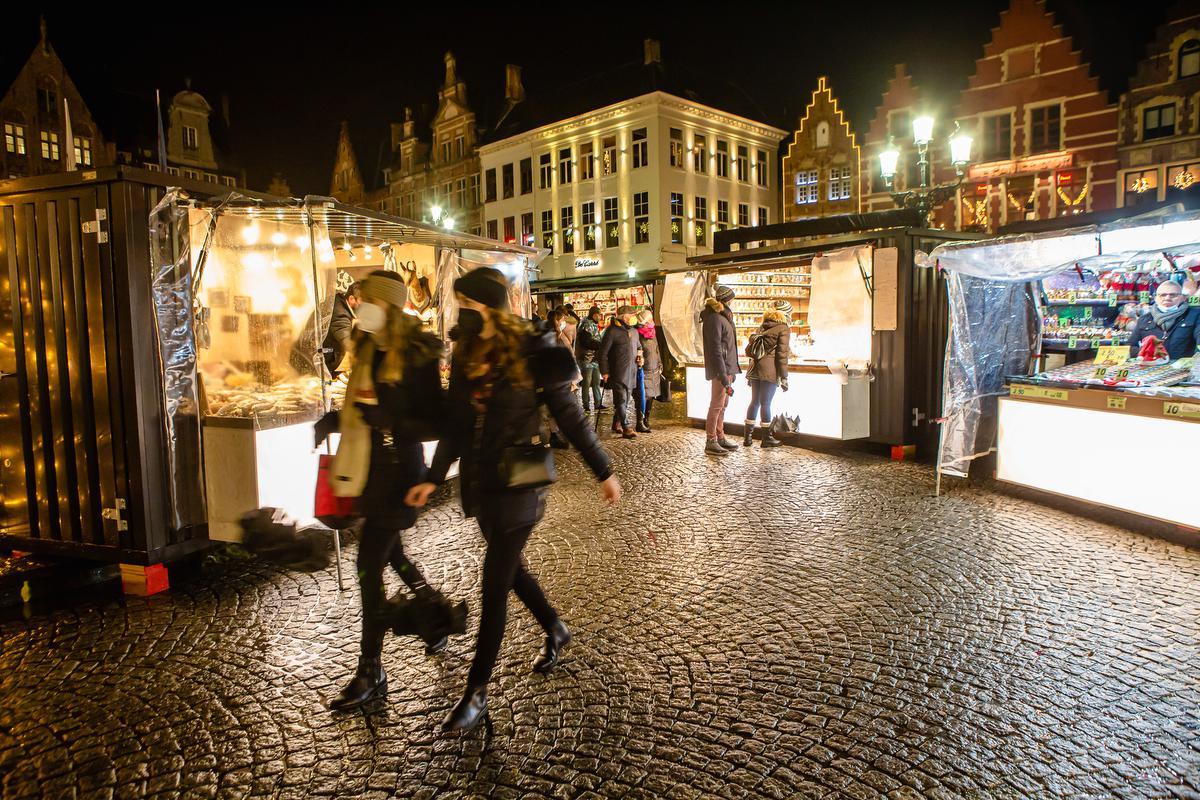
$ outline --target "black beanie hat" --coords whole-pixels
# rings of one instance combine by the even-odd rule
[[[454,285],[455,291],[470,299],[495,309],[502,309],[508,306],[508,282],[503,273],[493,267],[481,267],[473,270],[455,280]]]

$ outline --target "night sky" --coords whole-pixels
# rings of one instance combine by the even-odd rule
[[[535,15],[514,4],[494,4],[476,11],[469,6],[424,4],[439,12],[415,18],[408,3],[388,10],[325,5],[304,11],[227,4],[108,6],[86,13],[52,10],[47,15],[50,39],[89,105],[101,117],[114,92],[142,94],[150,101],[157,86],[167,99],[187,78],[217,108],[221,92],[230,95],[234,152],[254,188],[264,189],[274,172],[284,173],[295,193],[327,193],[340,120],[349,120],[361,166],[367,171],[376,165],[388,122],[401,120],[403,106],[434,108],[443,70],[442,52],[453,49],[472,104],[482,106],[485,95],[502,96],[504,63],[521,64],[527,93],[640,58],[645,36],[662,40],[663,61],[734,79],[764,111],[764,121],[793,130],[819,75],[826,74],[858,130],[865,129],[896,62],[905,62],[918,82],[953,101],[1007,4],[1006,0],[965,0],[953,3],[890,3],[682,4],[593,4],[582,14],[542,5]],[[1166,11],[1168,0],[1110,3],[1092,0],[1049,0],[1049,5],[1115,100]],[[6,88],[38,40],[37,12],[24,5],[7,11],[0,37],[0,83]]]

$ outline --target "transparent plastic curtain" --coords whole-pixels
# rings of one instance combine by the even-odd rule
[[[484,266],[497,268],[509,279],[508,299],[511,312],[528,319],[532,309],[532,296],[529,278],[529,258],[519,255],[472,250],[458,251],[444,248],[439,252],[437,270],[437,287],[435,291],[439,335],[447,342],[449,333],[456,323],[458,311],[458,303],[453,287],[455,279],[469,271]]]
[[[161,369],[164,411],[162,416],[167,450],[169,505],[172,526],[176,530],[207,523],[207,507],[201,457],[201,437],[202,389],[198,380],[193,275],[193,240],[199,246],[214,228],[216,215],[213,211],[194,212],[181,202],[187,197],[178,190],[170,190],[150,215],[151,290],[156,314],[156,335]]]
[[[443,248],[439,253],[437,271],[436,286],[434,298],[437,311],[438,328],[437,333],[445,342],[449,343],[449,332],[456,323],[458,308],[457,298],[453,289],[454,282],[464,271],[457,251]]]
[[[659,308],[659,322],[665,335],[669,351],[677,361],[684,363],[700,361],[703,357],[703,343],[699,316],[708,295],[709,279],[703,271],[669,273],[665,276],[662,298]]]
[[[1004,380],[1007,376],[1028,374],[1040,333],[1040,320],[1034,300],[1035,285],[1027,281],[1003,282],[952,272],[947,274],[950,324],[944,371],[942,440],[938,460],[939,468],[947,474],[966,477],[972,460],[991,451],[996,441],[997,398],[1004,393]]]

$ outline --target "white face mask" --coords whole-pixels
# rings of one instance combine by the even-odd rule
[[[565,320],[561,320],[557,323],[557,327],[559,331],[561,331],[565,328],[567,324]]]
[[[369,334],[381,331],[386,326],[387,314],[385,309],[373,303],[363,301],[355,311],[359,329]]]

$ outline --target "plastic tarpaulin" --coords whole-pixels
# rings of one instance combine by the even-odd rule
[[[846,382],[847,372],[862,373],[869,369],[872,347],[872,298],[865,281],[872,273],[872,249],[869,245],[839,249],[812,259],[811,295],[808,317],[813,346],[801,349],[793,348],[796,353],[807,359],[823,361]]]
[[[470,250],[457,251],[443,248],[440,252],[437,268],[437,288],[434,301],[437,307],[439,335],[446,340],[457,319],[458,305],[453,286],[455,279],[469,271],[481,267],[493,267],[501,271],[509,280],[509,304],[511,312],[523,317],[530,317],[532,305],[532,296],[530,288],[528,259],[510,254]]]
[[[659,319],[670,352],[680,363],[699,362],[703,360],[703,347],[702,334],[698,319],[708,293],[708,282],[704,272],[678,272],[665,275],[662,299],[659,309]]]

